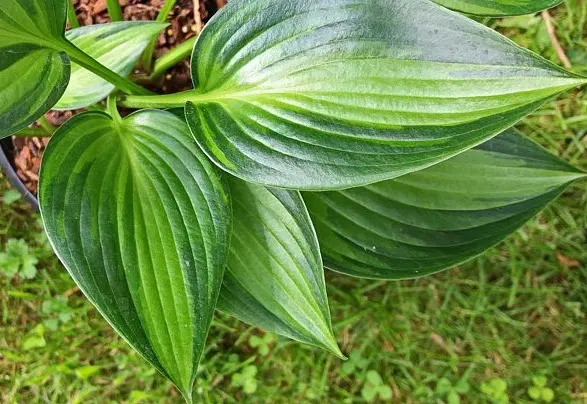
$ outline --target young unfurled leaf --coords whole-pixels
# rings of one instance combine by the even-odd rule
[[[316,228],[326,266],[334,270],[360,277],[388,279],[412,278],[426,275],[466,261],[498,243],[536,214],[561,193],[569,183],[586,175],[558,158],[550,154],[535,143],[511,130],[488,142],[436,166],[392,180],[339,192],[305,193],[304,197]]]
[[[64,36],[66,17],[66,2],[62,0],[0,0],[0,139],[5,137],[29,125],[51,108],[59,99],[66,88],[70,72],[70,63],[66,54],[60,51]]]
[[[342,356],[333,335],[321,257],[314,230],[299,192],[265,188],[235,179],[230,183],[234,214],[232,238],[226,273],[217,308],[250,324],[293,339],[330,350],[338,356]]]
[[[553,7],[562,2],[562,0],[433,0],[438,3],[448,8],[470,14],[497,17],[530,14]]]
[[[190,398],[193,381],[219,293],[228,252],[231,215],[229,193],[218,173],[193,141],[185,123],[170,113],[154,110],[136,112],[122,120],[97,112],[84,113],[73,118],[55,133],[45,152],[40,176],[39,199],[43,221],[49,238],[57,254],[80,288],[118,332],[151,363],[178,386],[186,398]]]
[[[65,37],[79,48],[113,71],[124,77],[129,75],[149,42],[164,28],[166,24],[157,22],[145,21],[127,21],[87,26],[75,29],[66,32]],[[103,99],[116,87],[112,84],[72,62],[70,80],[65,92],[53,109],[67,110],[86,107]]]
[[[585,83],[586,79],[567,72],[482,25],[427,0],[277,0],[257,1],[235,0],[225,6],[204,30],[193,52],[192,71],[195,91],[171,97],[178,102],[186,102],[186,116],[193,134],[202,148],[223,169],[245,180],[271,186],[310,190],[340,189],[386,180],[433,165],[485,141],[509,127],[557,93]]]

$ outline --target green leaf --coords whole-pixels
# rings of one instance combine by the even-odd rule
[[[532,377],[532,381],[535,386],[540,387],[545,387],[547,383],[547,377],[543,375],[537,375]]]
[[[367,385],[362,388],[361,393],[362,396],[364,400],[368,402],[372,402],[375,400],[377,393],[377,389],[376,389],[371,386]]]
[[[386,385],[383,385],[379,387],[378,392],[379,396],[382,400],[387,401],[391,400],[393,396],[393,392],[390,386]]]
[[[37,271],[36,266],[38,260],[34,255],[29,252],[29,246],[24,239],[9,239],[6,244],[5,252],[0,254],[0,270],[6,274],[10,278],[18,273],[22,279],[33,279],[36,275]]]
[[[39,201],[44,225],[54,249],[80,288],[116,330],[139,352],[178,387],[187,399],[191,399],[191,389],[220,289],[228,252],[231,210],[228,190],[217,171],[195,145],[184,122],[167,112],[156,110],[146,110],[132,114],[123,120],[111,118],[104,113],[90,112],[79,115],[70,120],[54,134],[44,154],[40,176]]]
[[[452,391],[453,387],[451,382],[449,379],[442,377],[444,378],[439,379],[436,386],[436,393],[440,395],[445,395],[449,392]]]
[[[371,370],[366,373],[366,381],[374,386],[379,386],[383,384],[381,377],[377,371]]]
[[[15,189],[10,188],[4,192],[3,199],[4,204],[8,206],[21,199],[21,195],[20,192]]]
[[[521,226],[560,194],[569,183],[586,175],[551,154],[535,143],[512,131],[508,131],[483,145],[428,169],[392,180],[345,191],[321,193],[305,193],[304,197],[316,228],[326,267],[347,274],[362,277],[382,279],[397,279],[419,277],[448,268],[468,260],[497,244]]]
[[[553,390],[549,388],[543,388],[541,394],[542,400],[549,403],[550,401],[551,403],[554,399],[555,395]]]
[[[0,139],[8,136],[32,123],[50,109],[59,99],[66,88],[70,72],[70,63],[66,54],[59,50],[64,40],[64,33],[66,18],[66,2],[62,0],[1,0],[0,5],[0,101]]]
[[[528,395],[534,400],[540,400],[542,393],[542,388],[535,386],[531,386],[528,390]]]
[[[450,391],[447,396],[447,404],[460,404],[461,401],[460,398],[459,394],[455,391]]]
[[[232,239],[226,272],[218,305],[219,309],[232,315],[247,323],[293,339],[329,350],[342,357],[333,334],[321,258],[315,233],[303,200],[298,192],[267,188],[235,179],[230,182],[234,213]]]
[[[451,9],[470,14],[486,16],[498,17],[531,14],[535,13],[539,11],[553,7],[562,2],[562,0],[434,0],[435,2]]]
[[[101,369],[101,367],[93,365],[86,365],[88,366],[83,366],[76,369],[75,368],[75,373],[78,378],[86,380],[95,375],[99,373]]]
[[[24,340],[21,347],[22,350],[26,351],[39,348],[42,348],[46,346],[46,341],[43,335],[34,335],[24,339]]]
[[[65,37],[79,48],[113,71],[124,77],[129,75],[149,42],[167,25],[163,23],[147,21],[127,21],[87,26],[67,31]],[[53,109],[62,110],[84,108],[105,98],[115,89],[114,85],[76,64],[72,63],[70,81],[65,92]]]
[[[560,92],[585,83],[587,79],[569,73],[484,26],[426,0],[277,0],[257,1],[235,0],[224,7],[202,33],[192,55],[192,75],[196,91],[168,97],[178,102],[186,102],[187,121],[198,143],[217,165],[246,181],[272,186],[308,190],[329,190],[353,187],[390,179],[431,166],[485,141],[501,132]]]

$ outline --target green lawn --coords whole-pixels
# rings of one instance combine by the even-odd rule
[[[587,233],[587,181],[583,181],[500,246],[467,264],[438,275],[414,281],[378,282],[354,279],[327,273],[335,333],[344,352],[352,358],[345,363],[329,354],[274,336],[264,336],[261,332],[219,313],[212,327],[195,394],[202,402],[362,402],[362,393],[386,395],[391,388],[394,402],[447,402],[449,393],[469,402],[533,402],[527,390],[547,397],[551,388],[555,402],[587,402]],[[23,258],[27,266],[21,275],[10,276],[0,267],[0,401],[7,403],[177,402],[181,400],[177,392],[117,336],[77,289],[48,246],[37,219],[21,200],[8,204],[0,202],[0,253],[10,249]],[[523,132],[574,164],[587,170],[587,94],[576,90],[549,104],[518,126]],[[570,0],[551,12],[561,44],[577,72],[587,73],[587,1]],[[540,15],[484,21],[523,45],[560,64]],[[0,176],[0,195],[12,196],[5,179]]]

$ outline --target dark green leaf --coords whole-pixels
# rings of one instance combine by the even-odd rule
[[[334,270],[360,277],[387,279],[411,278],[426,275],[466,261],[493,246],[517,229],[559,195],[569,183],[586,175],[551,154],[534,143],[511,130],[488,142],[436,166],[392,180],[345,191],[321,193],[305,193],[304,197],[316,228],[326,266]]]
[[[562,2],[562,0],[433,0],[446,7],[470,14],[497,17],[530,14],[553,7]]]
[[[66,18],[66,2],[62,0],[0,0],[0,139],[5,137],[29,125],[53,106],[59,99],[66,88],[70,72],[70,64],[67,55],[59,50],[64,40],[64,33]]]
[[[218,304],[218,308],[248,323],[291,338],[329,350],[342,357],[333,335],[321,257],[315,233],[307,211],[299,192],[265,188],[235,179],[231,183],[231,193],[234,203],[234,218],[232,238],[226,274]]]
[[[223,169],[245,180],[271,186],[309,190],[341,189],[386,180],[433,165],[489,139],[537,108],[545,100],[562,91],[586,83],[586,79],[568,73],[484,26],[426,0],[279,0],[253,1],[237,0],[227,4],[204,30],[194,50],[192,61],[192,74],[196,91],[174,98],[186,102],[186,114],[191,130],[203,150]]]
[[[163,23],[148,21],[127,21],[87,26],[75,29],[66,32],[66,38],[79,48],[116,73],[124,77],[129,75],[149,42],[167,25]],[[116,86],[110,83],[76,64],[72,63],[70,81],[65,92],[53,109],[59,109],[63,110],[83,108],[95,103],[107,97]]]
[[[116,330],[140,353],[179,387],[186,397],[190,396],[193,382],[220,289],[228,251],[231,211],[228,191],[216,170],[194,143],[184,122],[167,112],[147,109],[131,115],[122,121],[112,119],[104,113],[92,112],[76,116],[55,133],[45,152],[40,176],[39,199],[43,221],[49,238],[56,252],[80,288]]]

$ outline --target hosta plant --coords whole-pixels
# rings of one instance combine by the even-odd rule
[[[217,309],[276,334],[331,351],[343,359],[331,322],[323,268],[353,276],[389,280],[422,277],[466,261],[497,244],[586,174],[550,153],[510,127],[560,93],[586,84],[587,79],[559,67],[458,12],[496,16],[530,13],[557,4],[551,0],[426,0],[234,0],[216,14],[200,35],[191,54],[193,90],[167,95],[152,94],[126,77],[165,24],[160,22],[119,22],[65,31],[67,0],[0,0],[0,138],[24,129],[48,110],[87,108],[54,132],[43,158],[38,194],[44,227],[55,251],[80,288],[117,332],[180,390],[188,402],[213,315]],[[116,106],[139,110],[122,118]]]

